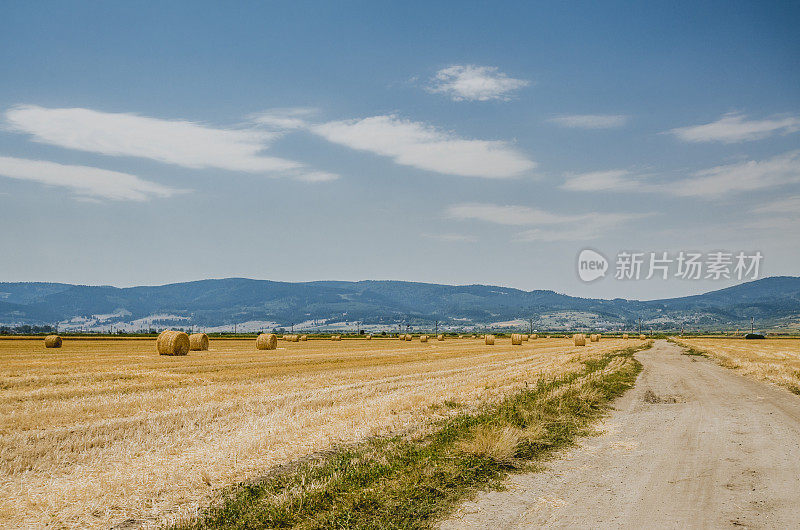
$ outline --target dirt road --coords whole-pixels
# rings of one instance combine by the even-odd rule
[[[548,464],[543,472],[511,476],[505,491],[481,493],[474,501],[464,504],[452,519],[443,522],[442,529],[481,528],[761,528],[800,528],[800,396],[743,377],[704,358],[682,355],[680,347],[659,340],[652,349],[636,355],[645,367],[634,388],[615,403],[615,409],[601,427],[605,434],[587,439]]]

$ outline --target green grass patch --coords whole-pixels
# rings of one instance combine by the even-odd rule
[[[248,528],[311,528],[406,529],[429,528],[468,495],[482,488],[498,488],[508,473],[530,468],[536,462],[573,443],[577,437],[591,433],[591,424],[604,413],[609,402],[633,385],[642,366],[632,357],[635,352],[650,347],[650,343],[610,353],[601,359],[587,362],[582,371],[555,379],[540,382],[476,412],[464,413],[438,423],[425,436],[374,438],[354,446],[341,448],[285,467],[261,480],[227,488],[220,499],[195,519],[172,527],[176,529]]]

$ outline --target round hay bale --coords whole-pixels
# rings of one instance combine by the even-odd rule
[[[57,335],[49,335],[45,337],[44,342],[45,348],[60,348],[62,345],[62,338]]]
[[[398,338],[399,340],[404,341],[405,339],[405,334],[398,334]]]
[[[370,334],[366,335],[365,334],[365,338],[366,340],[370,340],[372,339],[372,335],[368,335]]]
[[[257,336],[256,343],[256,348],[259,350],[275,350],[277,347],[277,335],[269,333],[271,334],[261,334]]]
[[[190,346],[189,336],[183,332],[171,330],[165,330],[157,337],[157,350],[160,355],[167,355],[178,356],[188,354]]]
[[[640,334],[639,337],[640,340],[645,340],[646,338],[647,337],[643,334]]]
[[[289,334],[291,335],[285,335],[283,336],[284,340],[288,341],[289,342],[299,342],[300,338],[299,335],[293,334]]]
[[[511,337],[511,341],[512,345],[521,345],[523,341],[522,336],[521,334],[512,334]]]
[[[307,341],[308,339],[307,335],[301,335],[299,338],[300,341]]]
[[[523,342],[524,341],[528,341],[530,337],[528,334],[521,334]]]
[[[535,340],[538,339],[538,334],[531,334],[530,337],[531,340]]]
[[[406,334],[405,337],[405,341],[412,341],[413,336],[410,334]]]
[[[426,335],[421,335],[420,338],[420,342],[428,342],[428,336]]]
[[[622,335],[622,339],[628,339],[629,337],[630,336],[626,333]]]
[[[341,335],[332,335],[331,338],[332,341],[341,341]]]
[[[577,346],[585,346],[586,344],[586,338],[584,334],[575,334],[573,335],[574,345]]]
[[[440,341],[444,341],[444,336],[443,334],[439,334],[438,336],[437,334],[437,340]]]
[[[209,348],[209,341],[208,336],[204,333],[195,333],[188,336],[190,344],[189,351],[207,351]]]
[[[488,345],[494,345],[495,343],[495,336],[493,335],[486,335],[484,336],[485,344]]]
[[[596,334],[591,334],[590,337],[590,342],[598,342],[599,340],[599,336]]]

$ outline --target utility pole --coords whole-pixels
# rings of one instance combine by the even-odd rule
[[[434,335],[438,335],[438,320],[436,320],[435,323],[435,331]]]
[[[234,327],[234,334],[238,333],[237,332],[237,325],[235,322]]]
[[[754,317],[751,317],[751,333],[754,333]]]
[[[529,333],[532,334],[533,334],[533,318],[529,318]]]

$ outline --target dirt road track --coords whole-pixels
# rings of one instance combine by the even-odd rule
[[[442,523],[442,529],[483,528],[748,528],[800,528],[800,396],[743,377],[704,358],[682,355],[679,346],[659,340],[652,349],[636,354],[644,367],[634,387],[615,403],[615,409],[601,427],[605,434],[591,437],[548,464],[544,472],[511,476],[504,491],[483,493],[460,508],[454,517]]]

